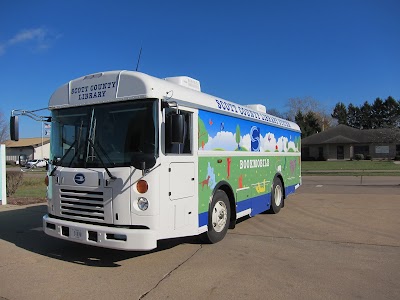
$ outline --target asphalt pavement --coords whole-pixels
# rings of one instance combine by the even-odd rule
[[[22,207],[6,206],[0,207],[0,299],[214,299],[400,299],[400,177],[373,177],[363,178],[347,176],[303,176],[303,184],[297,192],[286,200],[285,207],[278,215],[263,214],[240,221],[234,230],[229,230],[224,240],[214,245],[203,245],[194,237],[167,240],[159,243],[159,248],[150,252],[127,252],[91,247],[60,240],[46,236],[41,229],[41,218],[47,209],[44,204]]]

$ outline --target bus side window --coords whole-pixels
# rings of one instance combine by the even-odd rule
[[[181,110],[180,109],[180,113],[185,116],[185,134],[184,143],[182,144],[173,144],[170,142],[170,138],[166,131],[165,138],[165,150],[167,154],[188,154],[192,153],[191,133],[192,123],[192,114],[193,113]],[[176,109],[167,108],[166,111],[166,120],[168,120],[169,116],[174,113],[176,113]]]

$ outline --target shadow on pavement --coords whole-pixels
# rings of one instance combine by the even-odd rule
[[[78,264],[96,267],[119,267],[118,262],[128,259],[150,254],[172,248],[182,244],[201,244],[200,240],[196,237],[177,238],[159,241],[158,248],[151,251],[132,252],[95,247],[54,238],[46,235],[42,230],[42,217],[47,211],[47,205],[35,205],[9,210],[0,210],[0,239],[10,242],[23,249],[48,257]]]

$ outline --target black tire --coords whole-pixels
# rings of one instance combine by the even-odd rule
[[[209,210],[208,223],[208,231],[202,235],[202,239],[207,243],[216,243],[222,240],[225,236],[227,232],[229,226],[231,213],[229,199],[225,192],[221,190],[217,190],[213,197]]]
[[[270,209],[267,211],[272,214],[277,214],[283,206],[284,200],[284,196],[283,185],[281,181],[278,177],[275,177],[274,179],[272,188],[271,193],[271,204]]]

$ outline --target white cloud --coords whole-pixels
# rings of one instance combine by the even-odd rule
[[[217,134],[213,139],[210,135],[208,138],[208,142],[205,144],[204,149],[205,150],[223,149],[227,151],[232,151],[236,149],[237,147],[236,139],[234,134],[230,132],[224,131],[222,131],[217,133]]]
[[[251,151],[251,141],[250,134],[245,134],[247,135],[244,135],[241,139],[240,145],[246,149],[248,150],[246,151]]]
[[[291,140],[288,144],[288,149],[292,149],[296,152],[298,152],[298,150],[295,143],[292,141]]]
[[[273,133],[269,132],[264,136],[260,135],[260,152],[270,151],[271,152],[275,152],[277,146],[280,153],[281,152],[287,152],[291,147],[294,151],[298,151],[294,142],[289,141],[287,137],[281,136],[277,139]],[[204,150],[209,150],[222,149],[226,151],[232,151],[236,150],[238,146],[236,142],[236,135],[230,132],[224,131],[220,131],[213,139],[210,135],[208,138],[208,142],[204,145]],[[250,134],[245,134],[247,135],[242,136],[240,142],[240,146],[245,148],[249,151],[251,151],[251,139]]]
[[[287,152],[288,150],[287,146],[288,138],[282,136],[279,138],[277,143],[279,152]]]
[[[267,151],[274,152],[275,151],[277,142],[275,137],[274,134],[269,132],[263,138],[261,135],[260,139],[261,147],[260,151],[265,152],[263,151]]]
[[[6,50],[11,47],[21,44],[25,44],[29,46],[34,52],[41,51],[50,48],[53,42],[57,39],[61,37],[61,35],[51,32],[45,28],[35,28],[22,30],[15,35],[7,41],[0,44],[0,55],[5,54]]]
[[[42,41],[45,39],[47,32],[45,29],[41,28],[37,28],[35,29],[23,30],[17,34],[7,42],[9,45],[13,45],[19,43],[31,40]]]

